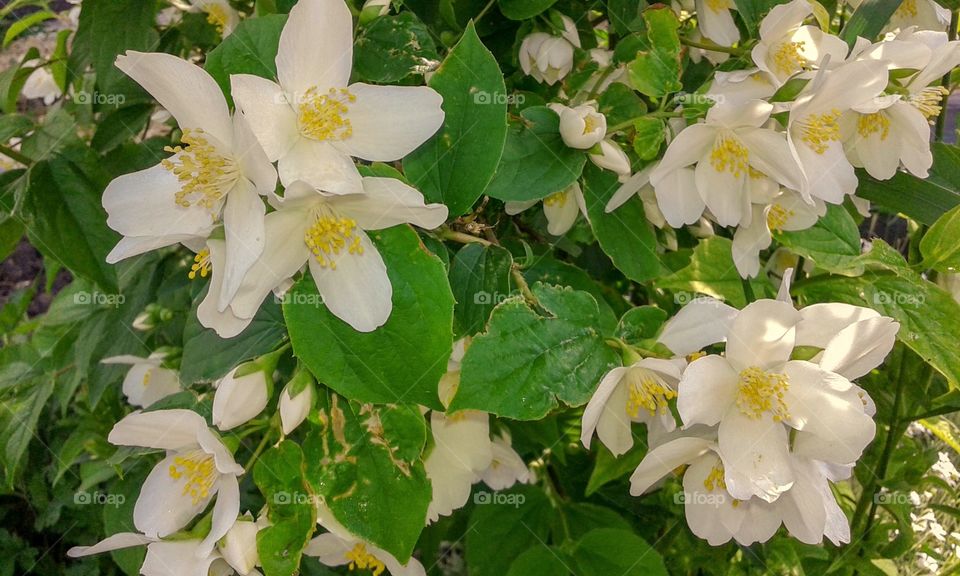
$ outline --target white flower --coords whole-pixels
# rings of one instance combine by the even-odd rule
[[[307,417],[312,407],[315,393],[313,379],[309,372],[302,368],[284,388],[281,394],[278,406],[284,435],[290,435]]]
[[[166,450],[167,454],[153,469],[144,482],[134,507],[133,518],[135,527],[147,537],[155,539],[168,536],[186,527],[193,518],[204,510],[212,499],[216,496],[210,532],[201,543],[201,551],[208,554],[220,538],[224,536],[237,518],[239,511],[239,490],[237,477],[245,471],[234,460],[230,452],[209,428],[201,416],[189,410],[175,409],[150,412],[136,412],[125,417],[114,426],[108,437],[109,443],[122,446],[135,446]]]
[[[835,64],[844,61],[848,52],[848,46],[842,39],[824,32],[816,26],[802,24],[814,12],[808,0],[793,0],[789,3],[775,6],[762,21],[760,25],[760,40],[751,53],[752,59],[759,68],[773,77],[779,85],[798,73],[822,66],[826,58]]]
[[[938,451],[938,461],[931,467],[931,471],[946,482],[951,486],[956,486],[960,478],[960,473],[950,459],[948,453],[943,451]]]
[[[318,523],[330,531],[313,538],[304,549],[304,554],[315,557],[325,566],[339,566],[348,565],[350,570],[368,570],[373,574],[380,575],[385,571],[393,576],[426,576],[426,571],[416,558],[410,558],[407,564],[402,564],[391,554],[359,538],[351,533],[335,519],[331,511],[322,502],[318,507]]]
[[[262,256],[252,267],[236,297],[230,304],[231,313],[249,322],[269,292],[282,285],[307,264],[324,303],[331,313],[361,332],[371,332],[388,321],[392,308],[392,289],[383,260],[365,231],[383,229],[408,222],[429,229],[439,226],[447,217],[447,208],[441,204],[425,204],[422,194],[398,180],[390,178],[370,177],[362,179],[363,194],[336,195],[326,194],[299,180],[287,187],[283,198],[273,200],[277,210],[266,216],[266,241]],[[198,310],[198,316],[204,321],[203,311]]]
[[[251,574],[260,574],[255,569],[260,563],[257,545],[257,533],[270,524],[264,514],[255,522],[249,512],[236,520],[236,521],[227,533],[217,544],[217,549],[227,563],[241,576],[247,576]]]
[[[482,481],[491,489],[497,491],[510,489],[516,483],[528,483],[531,479],[531,472],[518,453],[513,449],[510,434],[506,430],[494,437],[491,444],[492,452],[492,459],[489,466],[481,475]]]
[[[145,576],[208,576],[213,574],[226,575],[234,573],[230,566],[217,551],[210,549],[199,539],[167,541],[162,541],[135,533],[119,533],[108,537],[93,546],[72,547],[67,553],[68,557],[75,558],[142,545],[147,545],[147,552],[139,573]],[[242,576],[254,575],[259,576],[259,572],[254,569]]]
[[[881,347],[848,333],[842,340],[829,342],[819,363],[789,359],[798,341],[798,325],[805,317],[790,304],[776,300],[757,300],[740,311],[728,326],[725,356],[708,355],[691,362],[680,379],[677,408],[686,429],[694,424],[719,425],[718,438],[719,451],[724,461],[728,491],[739,500],[755,496],[771,502],[796,482],[795,472],[788,462],[788,427],[798,431],[792,442],[793,450],[798,456],[844,465],[854,463],[874,436],[875,424],[866,409],[863,390],[851,383],[842,373],[855,377],[861,375],[864,366],[882,360],[893,344],[883,339]],[[889,318],[880,318],[876,325],[860,326],[871,336],[900,327]]]
[[[165,352],[154,352],[147,358],[125,355],[104,358],[100,363],[107,364],[122,364],[131,366],[124,379],[122,386],[122,390],[127,400],[131,405],[145,408],[162,399],[180,391],[179,377],[176,370],[163,367],[163,360],[167,357]]]
[[[784,134],[764,126],[773,110],[772,105],[759,99],[747,102],[718,103],[708,111],[705,123],[691,125],[679,133],[669,146],[663,158],[650,175],[661,210],[669,223],[675,227],[696,222],[706,206],[720,225],[731,226],[751,223],[751,201],[775,196],[780,184],[795,189],[801,189],[803,179],[798,165],[792,155]],[[689,186],[690,172],[680,172],[694,164],[695,187]]]
[[[556,236],[561,236],[567,233],[574,225],[579,214],[587,215],[585,201],[579,183],[575,182],[568,187],[543,199],[543,209],[547,222],[547,229],[550,234]],[[509,215],[515,215],[535,205],[539,200],[530,201],[509,201],[505,203],[505,212]]]
[[[739,31],[731,13],[735,6],[731,0],[694,0],[697,14],[699,30],[702,36],[722,46],[733,46],[740,38]]]
[[[787,130],[790,147],[800,164],[805,177],[802,192],[806,198],[818,197],[829,203],[841,204],[845,197],[854,193],[858,182],[853,167],[845,155],[840,120],[843,113],[855,107],[870,104],[883,91],[887,84],[888,75],[885,64],[879,61],[854,61],[843,65],[831,71],[822,71],[810,81],[791,107]]]
[[[631,166],[630,159],[618,144],[609,138],[607,138],[599,142],[599,153],[590,153],[588,158],[597,166],[603,169],[612,171],[618,174],[618,177],[625,179],[631,175]]]
[[[727,72],[718,70],[714,73],[714,77],[709,89],[705,95],[709,98],[719,103],[730,101],[746,102],[752,100],[762,100],[767,99],[774,95],[777,89],[777,81],[773,76],[758,68],[731,71]]]
[[[361,13],[366,12],[372,12],[376,14],[376,16],[383,16],[390,12],[391,0],[366,0],[361,8]]]
[[[891,17],[882,31],[886,32],[915,26],[922,30],[928,30],[943,31],[948,28],[951,18],[951,13],[949,9],[942,6],[933,0],[904,0]],[[846,0],[854,8],[858,8],[863,0]]]
[[[631,426],[632,422],[642,422],[647,425],[649,435],[654,436],[673,431],[677,426],[668,402],[676,396],[677,387],[685,361],[665,360],[654,358],[643,358],[629,366],[614,368],[603,377],[584,411],[581,429],[581,442],[588,450],[595,431],[603,444],[616,456],[626,453],[634,444]]]
[[[39,66],[30,74],[23,86],[20,93],[26,99],[42,99],[44,105],[49,106],[61,96],[62,92],[57,84],[53,75],[47,67],[43,66]],[[24,67],[34,66],[38,66],[41,62],[34,60],[23,64]]]
[[[815,224],[826,212],[826,206],[822,200],[814,199],[814,205],[806,203],[800,194],[785,188],[769,203],[754,203],[751,207],[753,214],[749,224],[741,224],[734,234],[732,245],[733,260],[742,278],[755,277],[759,272],[759,253],[770,246],[772,239],[771,233],[775,231],[795,231],[807,229]]]
[[[605,116],[597,111],[596,107],[591,104],[583,104],[572,108],[561,104],[551,104],[549,107],[560,116],[559,131],[564,142],[570,148],[585,150],[590,149],[604,139],[606,134],[607,124]]]
[[[130,52],[117,58],[117,66],[154,96],[177,120],[183,131],[182,142],[187,146],[168,149],[174,154],[154,167],[115,178],[103,192],[103,204],[108,214],[107,224],[124,237],[106,258],[111,263],[158,248],[179,243],[201,245],[222,219],[226,238],[225,279],[215,297],[221,311],[234,295],[245,272],[261,252],[264,240],[263,226],[264,206],[259,194],[272,193],[276,184],[276,173],[239,115],[231,119],[224,96],[215,81],[201,68],[168,54]]]
[[[493,450],[489,435],[489,414],[474,410],[464,410],[449,415],[438,411],[431,412],[430,421],[434,447],[424,460],[425,469],[432,486],[432,497],[427,513],[427,524],[437,521],[440,516],[448,516],[466,504],[473,484],[481,480],[481,474],[492,465]]]
[[[519,51],[519,62],[524,73],[533,77],[537,82],[546,83],[551,86],[568,75],[573,68],[574,47],[581,48],[580,40],[575,26],[572,20],[565,16],[561,16],[565,29],[561,36],[555,36],[542,32],[535,32],[526,36],[522,42]]]
[[[300,179],[334,194],[360,193],[362,189],[360,175],[351,157],[372,161],[394,161],[406,156],[435,133],[442,123],[441,96],[431,88],[420,86],[378,86],[362,83],[348,84],[352,66],[353,26],[350,11],[342,0],[301,0],[294,6],[281,33],[276,61],[279,84],[260,77],[244,74],[230,76],[233,97],[271,161],[277,161],[281,181],[287,186]]]
[[[249,362],[237,366],[214,384],[216,389],[212,409],[212,423],[222,431],[230,430],[247,422],[262,412],[269,401],[273,367],[264,367],[255,362]]]

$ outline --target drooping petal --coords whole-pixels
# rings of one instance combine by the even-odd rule
[[[757,367],[765,370],[788,361],[794,347],[795,339],[795,326],[802,319],[791,303],[765,299],[755,301],[743,309],[733,321],[727,340],[726,355],[732,366],[739,371],[751,367]]]
[[[772,239],[767,223],[766,212],[763,206],[756,205],[752,207],[754,214],[749,226],[740,225],[734,234],[732,245],[732,255],[734,263],[742,278],[756,277],[759,272],[759,252],[770,246]]]
[[[631,420],[626,411],[628,396],[627,386],[619,385],[614,388],[612,393],[604,405],[598,421],[596,430],[599,440],[616,456],[622,455],[631,449],[634,444],[631,425]]]
[[[151,251],[160,248],[180,243],[188,245],[198,241],[202,242],[204,236],[188,235],[174,235],[170,236],[149,236],[123,237],[110,252],[105,259],[107,263],[114,264],[124,259]]]
[[[265,241],[264,218],[266,210],[262,200],[251,182],[241,178],[229,193],[225,206],[223,217],[226,240],[224,266],[222,270],[223,278],[218,296],[218,311],[223,312],[237,293],[246,274],[262,252]]]
[[[804,177],[800,167],[792,154],[787,140],[784,134],[762,128],[746,129],[738,131],[738,135],[748,151],[751,165],[780,184],[791,189],[800,191],[803,187]]]
[[[276,161],[288,153],[301,137],[297,123],[297,116],[279,84],[266,79],[248,74],[235,74],[230,77],[232,95],[238,109],[242,114],[247,126],[260,145],[268,160]]]
[[[206,237],[213,228],[215,220],[210,210],[198,205],[184,207],[177,204],[175,197],[182,185],[175,175],[159,164],[150,168],[117,177],[104,190],[102,202],[108,215],[107,225],[124,236],[143,237],[149,236],[170,238],[180,235]]]
[[[197,445],[197,436],[201,428],[206,430],[206,423],[202,416],[193,411],[182,409],[172,409],[147,412],[135,412],[125,417],[114,426],[107,438],[110,443],[119,446],[134,446],[167,450],[178,450]]]
[[[239,514],[240,505],[239,484],[236,476],[230,475],[224,475],[219,478],[216,491],[217,497],[213,510],[211,527],[209,532],[202,542],[198,554],[208,554],[212,552],[218,540],[225,536],[236,521]]]
[[[697,188],[694,168],[687,167],[678,169],[662,177],[655,187],[655,194],[658,206],[663,214],[664,218],[671,227],[677,228],[697,222],[703,214],[705,207],[704,201]]]
[[[700,538],[715,546],[728,542],[745,520],[745,514],[739,508],[739,503],[734,506],[734,500],[721,488],[716,486],[711,476],[720,461],[714,454],[708,453],[691,464],[684,474],[683,479],[684,510],[687,523],[691,531]],[[714,488],[710,489],[711,484]]]
[[[796,481],[793,487],[777,503],[784,525],[791,536],[804,543],[814,545],[822,542],[826,520],[826,510],[822,494],[816,485],[824,480],[816,471],[812,462],[794,458],[794,470],[796,477]]]
[[[341,566],[350,562],[347,556],[354,544],[344,540],[335,534],[328,532],[314,537],[307,545],[304,550],[304,554],[315,557],[323,564],[327,566]]]
[[[735,401],[739,376],[726,359],[717,355],[709,355],[698,359],[689,364],[681,377],[678,388],[677,409],[686,428],[696,424],[716,425]]]
[[[329,143],[302,137],[287,153],[279,159],[278,168],[280,179],[287,187],[299,179],[327,192],[337,194],[358,194],[363,192],[361,177],[354,163],[350,157],[339,151]]]
[[[604,375],[584,410],[581,423],[581,442],[586,449],[590,449],[593,435],[606,405],[620,383],[623,376],[628,368],[624,367],[615,367]]]
[[[789,462],[788,436],[784,426],[766,414],[756,418],[743,414],[738,406],[733,405],[721,420],[718,432],[719,451],[724,464],[727,489],[734,498],[745,500],[755,496],[772,503],[784,492],[790,489],[795,479]]]
[[[682,130],[670,144],[663,158],[650,175],[650,181],[656,187],[662,179],[675,170],[689,166],[697,162],[707,154],[716,141],[717,128],[706,124],[694,124]]]
[[[746,180],[749,176],[746,170],[736,171],[732,168],[718,167],[711,162],[710,154],[706,154],[695,167],[695,176],[696,186],[706,206],[714,216],[717,222],[723,226],[736,226],[740,224],[749,205],[749,199],[746,194]]]
[[[678,355],[683,356],[699,351],[709,345],[724,341],[727,337],[732,324],[739,311],[717,299],[702,296],[693,300],[687,304],[672,318],[667,322],[657,340]]]
[[[108,537],[101,541],[91,546],[77,546],[70,548],[67,552],[68,557],[75,558],[147,544],[154,541],[154,540],[141,534],[133,533],[119,533]]]
[[[852,324],[836,334],[826,347],[820,361],[820,365],[823,369],[837,373],[851,380],[861,377],[880,365],[893,347],[900,324],[887,317],[874,317]]]
[[[722,7],[715,9],[703,0],[697,0],[695,3],[702,35],[722,46],[731,46],[740,40],[740,35],[729,9]]]
[[[357,229],[354,233],[359,239],[359,246],[363,250],[352,254],[345,250],[330,257],[336,268],[330,265],[322,266],[316,258],[308,258],[310,270],[325,304],[331,313],[361,332],[371,332],[386,323],[392,310],[392,286],[384,263],[376,247],[362,230]]]
[[[713,443],[708,439],[696,437],[681,437],[663,444],[649,451],[630,477],[630,495],[639,496],[645,493],[659,480],[680,466],[691,462],[708,451]]]
[[[421,145],[443,125],[444,113],[441,108],[442,98],[433,88],[421,86],[381,86],[358,83],[349,87],[350,92],[357,100],[349,104],[349,111],[346,116],[351,123],[352,135],[343,140],[334,142],[334,146],[346,154],[371,161],[395,161],[407,155]]]
[[[900,141],[900,159],[904,167],[911,173],[920,178],[927,178],[933,161],[932,153],[930,147],[930,135],[931,127],[922,113],[912,105],[898,101],[886,111],[891,122],[891,132],[895,133]]]
[[[774,536],[781,524],[781,517],[775,506],[759,499],[754,499],[748,502],[740,501],[739,505],[747,508],[744,512],[745,517],[734,537],[739,544],[746,546],[759,542],[765,542]]]
[[[212,554],[200,557],[198,553],[200,546],[200,540],[180,540],[167,542],[156,542],[149,545],[140,573],[146,576],[208,576],[211,566],[218,557]]]
[[[252,317],[246,318],[238,316],[230,306],[224,306],[223,311],[219,309],[219,297],[223,290],[224,268],[226,264],[226,246],[224,241],[210,239],[207,244],[212,271],[209,285],[206,294],[197,309],[197,317],[202,326],[213,329],[222,338],[231,338],[241,333],[249,324]]]
[[[395,178],[373,177],[364,177],[362,181],[364,193],[332,197],[328,200],[339,212],[356,220],[358,226],[366,230],[379,230],[406,223],[412,224],[425,229],[433,229],[441,225],[447,219],[448,211],[446,206],[436,203],[426,204],[423,196],[420,192]]]
[[[233,129],[225,97],[215,80],[202,68],[170,54],[129,51],[117,57],[116,66],[148,91],[176,120],[182,129],[201,129],[228,146],[233,140]]]
[[[281,33],[276,61],[278,78],[285,91],[301,97],[311,88],[316,88],[319,93],[326,93],[329,88],[346,87],[352,69],[353,25],[351,14],[345,2],[332,0],[301,0],[290,11],[289,18]]]
[[[633,175],[625,181],[609,200],[605,208],[605,212],[609,213],[620,207],[636,194],[644,187],[649,185],[649,177],[656,164],[651,164]]]
[[[577,194],[581,194],[578,183],[574,183],[570,188],[545,199],[543,209],[548,224],[547,229],[552,236],[562,236],[572,228],[580,211],[576,197]]]

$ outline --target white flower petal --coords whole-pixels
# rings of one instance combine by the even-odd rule
[[[735,402],[739,376],[726,359],[717,355],[708,355],[693,361],[685,370],[678,386],[677,408],[686,429],[694,424],[716,425]]]
[[[224,209],[223,218],[226,241],[226,251],[220,290],[218,294],[218,311],[223,312],[237,293],[245,275],[263,251],[265,240],[264,220],[265,206],[253,185],[247,179],[240,179],[229,194]]]
[[[687,304],[672,318],[668,320],[657,340],[678,355],[683,356],[699,351],[709,345],[724,341],[727,337],[733,321],[740,311],[716,299],[707,297],[699,297]]]
[[[111,444],[122,446],[133,446],[169,450],[178,450],[197,445],[197,436],[200,430],[208,427],[202,416],[192,411],[183,409],[173,409],[148,412],[135,412],[126,416],[115,425],[107,437]]]
[[[262,412],[269,401],[268,387],[263,371],[258,371],[239,377],[235,376],[237,367],[219,381],[214,397],[212,412],[212,419],[214,426],[223,431],[230,430],[247,422]]]
[[[350,11],[344,2],[339,0],[300,0],[293,8],[281,33],[276,61],[278,78],[286,91],[301,96],[314,86],[322,95],[330,88],[340,88],[346,86],[352,69],[353,23]]]
[[[605,374],[585,407],[581,423],[581,433],[580,438],[581,442],[586,449],[590,449],[593,435],[606,405],[618,386],[627,369],[626,367],[616,367]]]
[[[203,557],[197,557],[200,544],[199,540],[183,540],[167,542],[156,542],[149,545],[140,573],[146,576],[208,576],[211,566],[217,558],[214,554]]]
[[[426,204],[423,196],[420,192],[395,178],[373,177],[365,177],[362,181],[364,193],[338,196],[330,198],[329,202],[336,207],[337,211],[355,220],[360,228],[367,230],[378,230],[388,228],[396,225],[409,223],[425,229],[433,229],[441,225],[447,219],[448,211],[446,206],[436,203]]]
[[[829,342],[820,359],[820,365],[823,369],[837,373],[851,380],[861,377],[880,365],[893,347],[900,324],[887,317],[874,317],[853,324],[843,329]]]
[[[668,224],[672,227],[677,228],[697,222],[703,214],[705,207],[705,203],[697,187],[694,169],[688,167],[678,169],[663,176],[655,186],[655,194],[658,206]]]
[[[795,327],[802,317],[791,304],[775,300],[763,299],[751,303],[740,312],[732,323],[727,342],[726,355],[732,366],[739,371],[751,367],[757,367],[765,370],[785,362],[789,359],[795,345]]]
[[[242,113],[246,125],[259,143],[267,159],[274,162],[287,154],[301,138],[298,126],[296,113],[289,103],[280,85],[269,80],[248,74],[231,75],[231,91],[238,110]]]
[[[650,181],[656,188],[662,179],[675,170],[689,166],[697,162],[707,154],[716,142],[717,128],[706,124],[694,124],[683,129],[670,144],[661,161],[650,175]]]
[[[787,433],[782,423],[774,421],[767,413],[756,419],[743,414],[738,406],[733,405],[721,420],[718,433],[719,451],[724,464],[727,490],[734,497],[745,501],[755,495],[768,502],[772,502],[793,485],[794,477],[789,461]]]
[[[182,235],[206,237],[213,228],[215,221],[210,209],[197,205],[186,208],[176,204],[175,195],[181,188],[181,184],[175,175],[159,164],[150,168],[117,177],[104,190],[102,202],[108,215],[107,224],[113,229],[125,236],[144,237],[148,236],[169,238],[171,244],[177,242],[171,238]]]
[[[211,527],[209,532],[202,542],[198,554],[210,554],[216,545],[217,541],[224,537],[236,521],[239,514],[240,505],[239,484],[236,476],[230,475],[222,475],[219,479],[216,491],[217,497],[213,510]]]
[[[318,141],[302,137],[287,153],[279,159],[278,167],[281,181],[287,186],[298,180],[304,181],[319,189],[334,194],[358,194],[363,192],[361,177],[352,159],[327,142]]]
[[[189,475],[183,475],[178,479],[171,476],[170,471],[179,455],[173,452],[154,467],[144,482],[134,508],[133,518],[135,527],[147,536],[153,538],[164,538],[186,527],[190,521],[203,511],[216,493],[212,491],[205,497],[201,497],[195,500],[185,488]]]
[[[268,158],[256,136],[252,131],[248,122],[242,113],[236,113],[233,118],[234,132],[233,155],[240,167],[245,178],[249,180],[262,196],[275,191],[278,178],[276,170]]]
[[[663,444],[649,451],[630,477],[630,495],[639,496],[648,491],[652,485],[681,465],[689,463],[709,450],[712,442],[704,438],[692,437],[681,437]]]
[[[876,318],[881,315],[872,309],[843,303],[819,303],[804,307],[800,310],[801,320],[796,327],[796,346],[811,346],[824,349],[832,339],[846,327],[858,322],[871,318]]]
[[[67,552],[68,557],[75,558],[147,544],[155,541],[143,535],[135,533],[119,533],[108,537],[94,545],[90,546],[77,546],[70,548]]]

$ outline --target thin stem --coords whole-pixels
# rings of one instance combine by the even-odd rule
[[[262,453],[266,448],[275,429],[275,426],[271,425],[271,427],[265,432],[263,437],[244,467],[245,473],[251,473],[253,466]]]
[[[937,119],[935,132],[937,141],[942,141],[948,114],[948,104],[950,95],[948,94],[942,98],[942,107],[939,115]],[[948,37],[950,41],[956,40],[958,27],[960,24],[960,9],[954,9],[952,13],[950,26],[948,30]],[[950,85],[951,72],[947,72],[943,78],[942,83],[949,91]]]
[[[490,10],[496,2],[496,0],[489,0],[489,1],[480,12],[473,21],[475,26]]]
[[[539,302],[536,296],[534,295],[524,277],[518,265],[514,264],[511,268],[511,272],[513,279],[524,298],[532,305],[539,306]]]
[[[614,125],[608,128],[608,133],[616,132],[633,126],[635,121],[641,118],[649,117],[658,118],[668,118],[681,117],[683,113],[659,110],[658,110],[653,112],[624,121]]]
[[[447,228],[438,231],[438,236],[442,239],[458,242],[463,244],[478,243],[485,246],[489,246],[493,244],[491,241],[475,236],[461,232],[454,231]]]
[[[756,300],[750,280],[746,278],[742,278],[741,281],[745,299],[747,304],[751,303]]]
[[[711,42],[696,41],[684,37],[680,38],[682,44],[688,46],[716,52],[720,52],[740,56],[746,52],[740,48],[722,46]]]
[[[32,163],[32,160],[28,157],[19,152],[16,151],[9,147],[4,145],[0,145],[0,153],[23,165],[28,166]]]

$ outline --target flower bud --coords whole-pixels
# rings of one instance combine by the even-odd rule
[[[213,405],[213,425],[224,432],[247,422],[264,410],[270,397],[270,385],[273,365],[268,372],[258,362],[248,362],[235,368],[215,384],[216,390]]]
[[[605,116],[597,112],[596,108],[591,105],[585,104],[572,108],[563,106],[556,110],[560,117],[559,131],[564,142],[568,147],[583,150],[589,149],[602,141],[606,134],[607,125]]]
[[[282,428],[284,435],[288,435],[300,425],[308,416],[313,404],[314,392],[313,378],[306,369],[301,369],[294,376],[281,393],[279,401],[279,409]]]
[[[589,156],[590,160],[597,166],[603,169],[614,171],[619,175],[625,177],[629,177],[631,173],[631,166],[629,158],[618,145],[609,139],[605,139],[599,143],[600,149],[600,153],[591,153]]]
[[[520,47],[519,60],[523,71],[539,82],[545,82],[551,86],[566,76],[572,69],[573,65],[574,47],[570,42],[561,37],[556,37],[546,33],[536,32],[525,37]]]
[[[217,543],[217,547],[224,560],[241,576],[246,576],[254,571],[255,567],[260,563],[257,548],[256,536],[260,528],[248,515],[238,519],[223,538]]]
[[[391,2],[390,0],[366,0],[362,6],[359,19],[362,26],[381,16],[383,16],[389,13]]]

